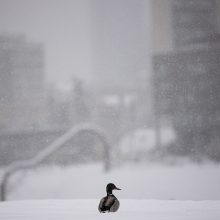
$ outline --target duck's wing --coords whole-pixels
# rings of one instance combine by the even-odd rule
[[[105,204],[107,197],[103,197],[100,201],[98,208],[99,212],[105,212],[106,211]]]
[[[119,209],[120,203],[118,199],[116,197],[114,201],[114,202],[111,206],[109,210],[111,212],[115,212]]]

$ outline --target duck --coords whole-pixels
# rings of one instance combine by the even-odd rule
[[[111,212],[115,212],[119,209],[120,203],[119,201],[112,192],[114,190],[122,190],[114,185],[116,184],[110,183],[108,183],[106,187],[107,196],[106,196],[101,199],[99,204],[98,209],[100,213]]]

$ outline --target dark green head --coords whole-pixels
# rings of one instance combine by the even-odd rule
[[[106,190],[107,194],[112,194],[112,191],[115,190],[121,190],[121,189],[116,187],[113,183],[109,183],[108,185],[107,183]]]

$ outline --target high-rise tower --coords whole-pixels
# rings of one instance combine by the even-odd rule
[[[20,35],[12,36],[14,35],[1,35],[0,38],[0,110],[0,130],[13,131],[34,129],[41,129],[45,124],[45,99],[44,76],[44,50],[42,45],[28,42],[24,36]]]
[[[197,43],[204,40],[213,35],[217,34],[218,24],[217,15],[218,11],[217,2],[216,0],[192,0],[188,1],[184,0],[173,0],[172,7],[172,14],[174,45],[176,47],[180,47]]]

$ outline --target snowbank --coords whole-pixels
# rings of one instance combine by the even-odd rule
[[[39,200],[12,202],[6,202],[0,203],[0,219],[3,220],[42,220],[54,220],[58,219],[67,220],[95,220],[99,219],[130,220],[168,220],[220,220],[220,201],[171,201],[163,200],[165,201],[157,200],[121,200],[121,205],[119,211],[115,213],[99,213],[97,208],[99,200],[84,200]]]

